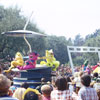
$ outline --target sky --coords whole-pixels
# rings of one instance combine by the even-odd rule
[[[100,0],[0,0],[0,4],[3,5],[5,6],[3,7],[11,7],[18,6],[18,8],[20,8],[23,14],[28,17],[30,16],[33,11],[32,17],[31,15],[31,20],[34,20],[38,27],[42,30],[47,34],[50,35],[65,36],[65,37],[74,39],[77,34],[79,34],[83,37],[87,36],[86,35],[94,33],[97,29],[100,29]]]

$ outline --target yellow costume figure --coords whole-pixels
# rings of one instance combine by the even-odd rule
[[[11,67],[7,70],[4,71],[6,72],[10,72],[11,70],[12,69],[18,66],[23,66],[24,65],[24,61],[22,56],[20,52],[17,52],[15,56],[15,58],[11,63]]]
[[[97,73],[100,74],[100,66],[98,66],[93,72],[93,73]]]
[[[52,70],[55,71],[57,71],[55,70],[59,67],[60,63],[59,61],[56,61],[56,58],[54,56],[52,49],[48,51],[47,49],[45,54],[47,54],[43,57],[39,57],[39,59],[46,59],[46,63],[45,61],[41,61],[40,63],[41,65],[45,64],[50,67],[52,67]]]

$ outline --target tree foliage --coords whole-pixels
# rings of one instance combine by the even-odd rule
[[[82,46],[95,47],[100,47],[100,29],[97,30],[92,34],[86,36],[84,40],[83,44],[80,45],[80,44],[76,46]],[[80,53],[82,54],[78,56],[77,54],[78,53],[74,54],[74,58],[73,58],[75,65],[76,63],[77,62],[79,63],[77,64],[80,64],[81,60],[80,62],[79,58],[79,56],[81,56],[80,59],[84,61],[87,59],[89,60],[89,64],[92,65],[98,64],[96,63],[99,61],[98,54],[96,53]],[[77,39],[75,38],[76,41],[74,41],[74,44],[82,43],[81,42],[81,41],[79,37],[81,36],[78,35]],[[77,42],[78,37],[79,39]],[[79,60],[79,61],[76,61],[78,60]],[[81,64],[83,64],[82,62]],[[78,41],[79,41],[79,42],[78,43]],[[75,42],[76,42],[77,43],[75,43]]]
[[[77,34],[74,40],[74,46],[82,46],[84,44],[84,40],[81,36],[79,33],[78,36]]]

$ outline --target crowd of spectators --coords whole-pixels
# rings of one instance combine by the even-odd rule
[[[28,83],[24,83],[19,87],[17,87],[13,85],[13,81],[5,76],[6,75],[2,73],[4,72],[0,69],[0,100],[100,100],[100,87],[99,74],[97,73],[92,73],[92,70],[90,73],[82,71],[82,68],[77,68],[74,74],[72,76],[72,72],[70,67],[62,67],[58,69],[55,76],[52,77],[50,82],[46,82],[44,77],[41,80],[41,85],[36,87],[35,89],[31,88],[30,87]]]

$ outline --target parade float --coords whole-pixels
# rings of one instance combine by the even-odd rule
[[[22,83],[26,82],[28,83],[30,87],[34,88],[39,85],[41,84],[41,78],[45,78],[46,83],[47,81],[51,81],[51,75],[52,77],[51,73],[53,69],[53,72],[54,70],[55,72],[58,67],[60,63],[59,62],[58,60],[57,62],[54,56],[54,54],[52,50],[46,50],[45,55],[44,57],[39,57],[39,54],[35,52],[32,52],[35,50],[32,50],[31,46],[27,39],[25,38],[28,37],[32,37],[30,38],[37,36],[42,37],[46,37],[46,35],[44,34],[39,33],[27,30],[26,31],[26,27],[28,24],[29,20],[28,20],[25,25],[24,29],[22,30],[18,30],[5,32],[1,33],[7,36],[20,37],[24,37],[24,39],[27,44],[29,48],[29,52],[30,52],[28,56],[27,60],[22,59],[24,58],[21,53],[22,52],[17,52],[15,55],[15,57],[13,61],[12,60],[9,68],[10,69],[3,71],[6,73],[8,73],[12,71],[12,70],[17,73],[19,74],[15,76],[17,77],[15,77],[13,78],[13,82],[15,86],[19,87]],[[40,59],[44,59],[47,61],[41,61],[41,63],[39,64],[37,64],[37,60],[39,60]]]
[[[30,87],[34,88],[39,85],[41,84],[41,78],[45,78],[46,83],[47,81],[51,81],[51,67],[46,66],[48,65],[43,65],[37,64],[37,59],[38,61],[39,54],[35,52],[32,52],[31,47],[31,46],[27,40],[29,46],[30,52],[28,56],[27,60],[24,60],[24,58],[21,53],[22,52],[18,52],[16,53],[13,61],[11,61],[10,66],[8,70],[4,70],[5,73],[10,73],[11,71],[15,71],[14,72],[19,74],[17,76],[13,78],[13,82],[15,86],[19,87],[22,83],[26,82],[28,83]],[[12,33],[8,32],[3,33],[6,34],[8,36],[14,36],[14,33],[16,37],[16,33],[17,34],[17,38],[19,33],[16,32],[20,32],[21,31],[14,32],[16,31],[12,31],[10,32]],[[24,39],[27,35],[24,34]],[[20,36],[22,36],[23,33],[22,32]],[[29,37],[29,34],[28,35]]]

